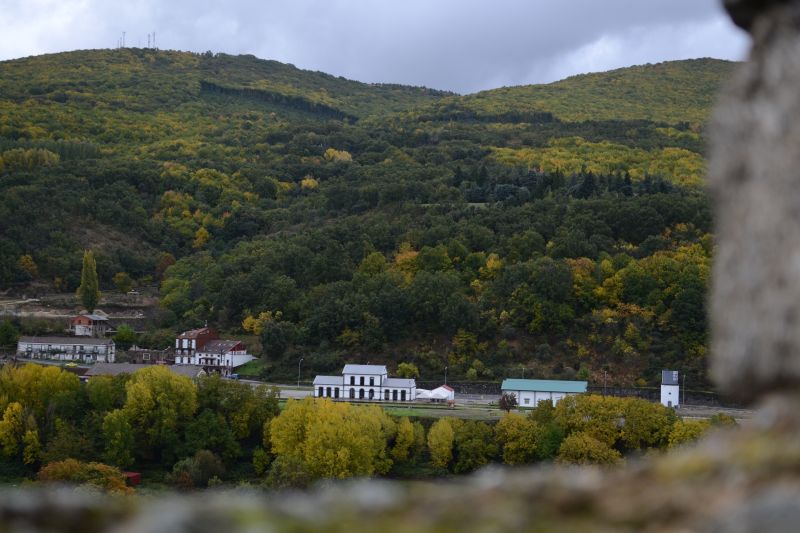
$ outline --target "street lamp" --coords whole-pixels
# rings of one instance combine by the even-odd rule
[[[301,372],[300,367],[301,369],[301,363],[302,363],[304,359],[301,357],[298,362],[298,373],[297,386],[299,389],[300,385],[300,378]]]

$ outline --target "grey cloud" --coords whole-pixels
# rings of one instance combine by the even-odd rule
[[[131,0],[125,3],[88,0],[2,0],[0,59],[71,49],[112,47],[123,30],[129,46],[145,45],[147,32],[156,31],[160,48],[252,54],[367,82],[397,82],[453,90],[464,93],[505,85],[545,82],[576,73],[679,58],[709,56],[733,59],[741,58],[747,39],[727,18],[716,0],[471,0],[265,0],[230,0],[226,2],[207,0]]]

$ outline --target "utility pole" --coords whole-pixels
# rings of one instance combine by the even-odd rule
[[[447,371],[448,367],[446,365],[444,368],[444,383],[446,386],[447,382]]]
[[[603,396],[606,396],[606,384],[607,372],[604,368],[603,375]]]
[[[299,389],[300,385],[301,367],[301,363],[302,363],[304,359],[301,357],[298,362],[298,373],[297,386]]]
[[[685,381],[686,375],[684,371],[682,378],[683,377],[682,395],[681,402],[681,406],[683,406],[685,402],[685,394],[686,390]]]

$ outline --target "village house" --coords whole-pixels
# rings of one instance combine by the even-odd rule
[[[86,337],[33,337],[23,336],[18,340],[17,351],[18,356],[33,359],[45,359],[63,361],[78,361],[86,363],[96,363],[100,362],[111,363],[115,361],[115,345],[112,339],[101,339]]]
[[[80,336],[100,338],[105,337],[109,324],[107,316],[99,314],[84,314],[73,317],[70,322],[70,329],[75,336]]]
[[[415,379],[395,378],[389,378],[386,365],[370,365],[346,364],[340,376],[316,376],[314,380],[314,397],[324,397],[338,399],[351,399],[381,401],[412,401],[416,399],[416,383]]]
[[[547,400],[551,400],[554,405],[563,398],[570,395],[586,393],[588,384],[586,381],[537,380],[535,379],[505,379],[502,383],[501,387],[502,393],[515,394],[519,407],[536,407],[540,401]]]
[[[153,364],[170,365],[174,364],[175,360],[174,354],[172,349],[165,349],[161,350],[142,348],[135,345],[126,351],[127,354],[131,363],[138,364]]]
[[[174,359],[175,365],[198,365],[209,371],[219,372],[224,375],[231,375],[234,369],[256,358],[247,353],[246,347],[238,340],[220,340],[216,331],[207,327],[183,332],[176,338]]]
[[[207,342],[218,339],[217,333],[213,329],[206,327],[183,332],[176,338],[175,345],[175,364],[193,364],[192,359],[195,354],[198,350],[202,350]]]
[[[198,349],[192,357],[192,363],[208,369],[217,371],[224,375],[230,375],[234,369],[247,363],[255,359],[255,357],[247,353],[246,347],[239,341],[235,340],[212,340],[205,343],[201,349]]]

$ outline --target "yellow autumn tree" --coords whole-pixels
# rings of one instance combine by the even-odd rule
[[[195,233],[194,239],[192,244],[193,248],[197,249],[201,249],[205,247],[209,240],[210,236],[209,232],[205,227],[201,226]]]
[[[291,461],[301,465],[306,474],[312,478],[345,478],[355,476],[366,476],[387,473],[392,464],[386,445],[396,435],[396,425],[381,408],[376,406],[356,407],[346,403],[337,403],[326,399],[318,400],[308,398],[302,401],[290,400],[282,413],[271,421],[265,431],[271,444],[272,451],[281,462]]]
[[[25,254],[20,257],[17,262],[17,265],[19,269],[26,273],[29,278],[33,279],[38,276],[38,268],[36,264],[31,255]]]
[[[507,413],[498,423],[495,428],[495,432],[498,442],[502,447],[502,457],[505,464],[514,465],[531,463],[535,460],[540,434],[540,429],[537,423],[517,413]]]
[[[134,432],[141,447],[140,451],[144,456],[159,453],[163,457],[171,457],[175,454],[180,433],[191,419],[197,409],[197,388],[191,379],[176,374],[162,366],[152,366],[135,372],[126,385],[126,398],[123,411]]]
[[[454,431],[451,422],[448,418],[443,418],[436,421],[431,427],[428,433],[427,441],[432,465],[439,468],[446,468],[453,457]]]
[[[397,434],[393,448],[391,453],[394,460],[400,462],[408,460],[410,455],[410,452],[415,442],[414,426],[406,417],[402,417],[397,425]]]

